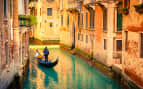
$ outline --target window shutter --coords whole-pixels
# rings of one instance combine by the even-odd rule
[[[117,15],[117,31],[121,31],[122,29],[122,15],[123,14],[119,13]]]

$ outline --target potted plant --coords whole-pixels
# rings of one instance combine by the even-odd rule
[[[129,13],[129,9],[127,8],[122,8],[122,13],[126,15]]]
[[[134,5],[136,12],[141,13],[143,13],[143,4],[138,4],[140,5]]]

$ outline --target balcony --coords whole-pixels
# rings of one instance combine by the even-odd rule
[[[81,7],[80,1],[78,0],[69,0],[68,3],[68,5],[67,10],[72,11],[79,11]]]
[[[29,3],[29,8],[32,8],[37,6],[37,4],[38,0],[30,0]]]
[[[113,58],[122,58],[122,52],[120,51],[114,51],[113,54]]]
[[[96,0],[84,0],[84,5],[94,4]],[[97,1],[98,1],[99,0],[97,0]]]
[[[122,61],[122,52],[120,51],[114,51],[113,54],[114,63],[117,64],[121,64],[122,63],[121,59]]]
[[[37,21],[35,16],[27,15],[19,15],[19,26],[22,27],[30,27],[38,23],[37,22]]]

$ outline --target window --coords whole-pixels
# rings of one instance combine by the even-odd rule
[[[92,10],[90,12],[90,29],[94,29],[94,23],[95,25],[94,21],[95,17],[95,12],[96,11]]]
[[[81,34],[81,41],[83,41],[83,34]]]
[[[78,28],[80,25],[80,14],[78,14]]]
[[[88,43],[88,35],[86,35],[86,43]]]
[[[104,39],[104,50],[108,49],[107,48],[107,41],[108,40]]]
[[[129,50],[128,49],[128,31],[125,31],[125,51]]]
[[[86,12],[86,28],[88,28],[88,12]]]
[[[124,8],[130,8],[130,0],[124,0]]]
[[[53,23],[51,21],[50,26],[51,27],[53,27]]]
[[[80,26],[83,27],[83,13],[81,13],[81,21]]]
[[[105,8],[103,8],[103,31],[107,31],[107,9]]]
[[[117,31],[121,31],[122,29],[122,13],[117,13]]]
[[[61,26],[63,26],[63,15],[61,15]]]
[[[67,17],[67,26],[69,26],[69,14]]]
[[[13,14],[13,2],[14,1],[10,0],[10,14],[11,18]]]
[[[52,16],[52,8],[47,8],[47,16]]]
[[[141,33],[140,37],[141,35],[140,40],[141,38],[140,42],[141,40],[140,45],[140,57],[143,58],[143,33]]]
[[[4,0],[4,18],[7,18],[7,0]]]
[[[80,40],[80,33],[78,33],[78,40]]]
[[[40,9],[40,17],[41,15],[41,7]]]
[[[116,50],[118,51],[122,51],[122,40],[116,40]]]

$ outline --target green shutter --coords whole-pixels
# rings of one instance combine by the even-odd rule
[[[119,13],[117,15],[117,31],[121,31],[122,29],[122,15],[123,14]]]

